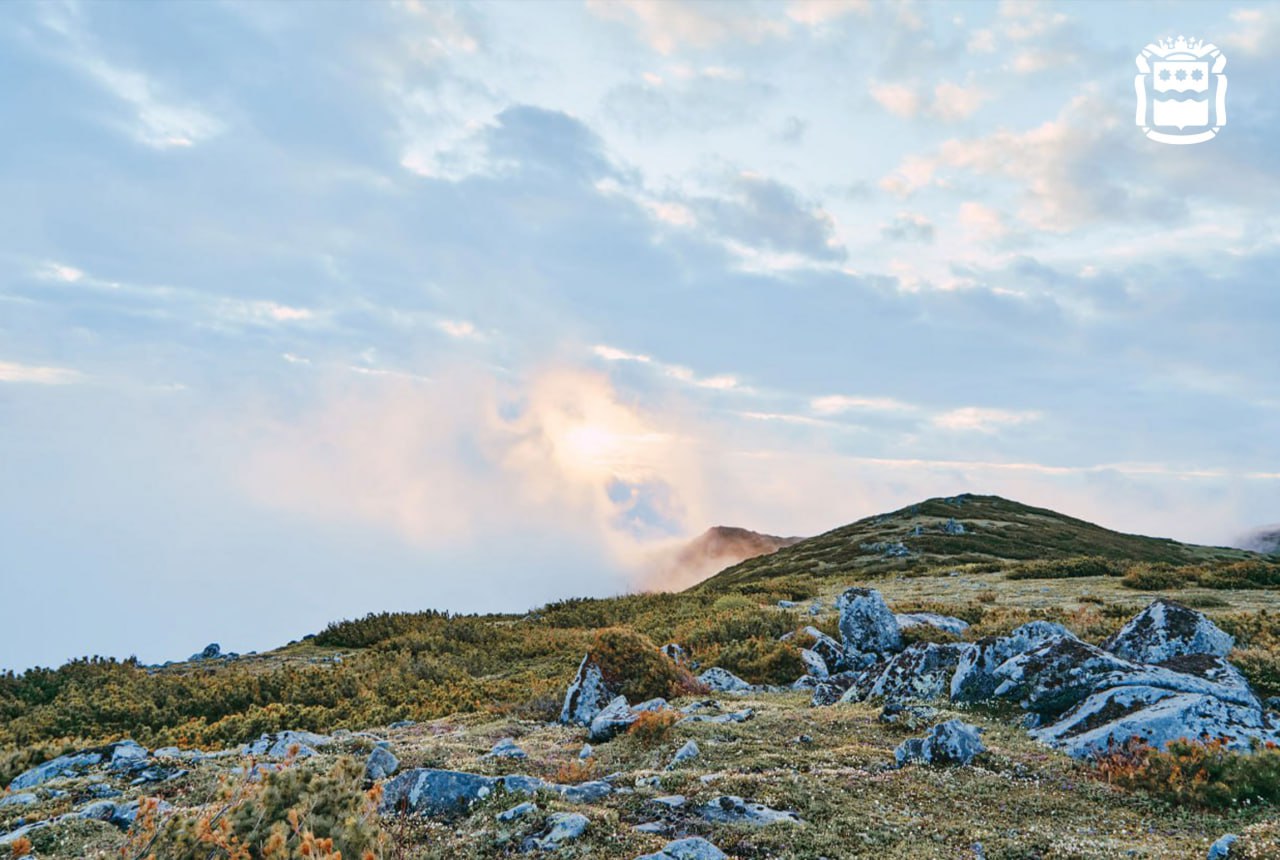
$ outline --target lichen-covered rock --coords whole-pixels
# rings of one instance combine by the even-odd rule
[[[382,813],[392,814],[401,812],[431,817],[441,817],[464,812],[475,802],[491,795],[500,784],[497,778],[470,773],[431,769],[411,769],[385,782],[379,808]]]
[[[366,761],[365,772],[366,778],[370,780],[384,779],[395,773],[399,765],[399,760],[391,751],[378,745],[370,753]]]
[[[34,793],[26,792],[21,792],[0,797],[0,808],[12,806],[31,805],[38,802],[38,797]]]
[[[271,758],[284,758],[289,755],[293,747],[297,747],[297,757],[307,757],[317,754],[315,748],[329,743],[331,739],[326,736],[307,731],[283,731],[272,734],[264,734],[254,741],[244,746],[241,751],[241,755]]]
[[[557,791],[566,802],[578,804],[583,803],[594,803],[606,797],[613,792],[613,787],[610,783],[603,780],[594,780],[587,782],[567,786],[561,785],[550,786],[553,790]]]
[[[1207,856],[1207,860],[1227,860],[1233,856],[1232,846],[1239,841],[1239,837],[1234,834],[1225,834],[1214,842],[1210,847]]]
[[[617,696],[591,720],[589,728],[589,740],[593,742],[604,742],[627,730],[638,718],[638,712],[631,708],[623,696]]]
[[[614,694],[608,689],[599,666],[592,662],[589,655],[584,655],[574,678],[567,689],[559,720],[562,724],[588,726],[598,713],[614,698]]]
[[[1226,657],[1234,646],[1234,638],[1219,628],[1202,613],[1172,601],[1161,598],[1154,601],[1132,619],[1113,637],[1104,644],[1104,649],[1132,661],[1143,663],[1160,663],[1178,656],[1199,654]]]
[[[1032,621],[1017,628],[1007,637],[988,637],[964,647],[950,686],[950,693],[953,701],[973,703],[992,698],[1001,681],[996,675],[996,669],[1006,661],[1033,648],[1052,640],[1061,638],[1075,640],[1075,636],[1062,625],[1044,621]]]
[[[107,754],[109,756],[108,769],[122,771],[138,770],[145,767],[150,755],[147,749],[131,739],[129,739],[110,744],[107,748]]]
[[[754,689],[752,685],[725,669],[718,667],[713,667],[701,673],[698,677],[699,681],[713,691],[718,692],[745,692]]]
[[[538,807],[534,802],[526,801],[505,810],[499,813],[495,816],[496,820],[503,823],[508,823],[538,812]]]
[[[714,823],[737,824],[745,824],[761,826],[776,824],[799,824],[801,820],[795,812],[775,810],[763,804],[744,801],[740,796],[724,795],[713,799],[697,808],[697,812],[704,820]]]
[[[668,770],[673,770],[679,765],[697,758],[700,754],[700,749],[694,740],[690,739],[676,752],[671,761],[667,767]]]
[[[862,697],[892,700],[932,700],[948,695],[953,675],[966,648],[964,644],[944,644],[917,642],[893,657],[883,669],[871,680]],[[851,696],[861,692],[859,683],[845,693],[841,701],[849,701]]]
[[[899,613],[894,615],[900,629],[907,629],[919,626],[929,626],[952,634],[961,635],[971,626],[961,619],[936,613],[923,612],[915,613]]]
[[[822,707],[832,705],[840,701],[847,691],[855,686],[868,673],[864,671],[846,671],[831,675],[817,683],[813,688],[811,703],[812,707]]]
[[[555,851],[560,849],[563,845],[580,837],[585,832],[590,820],[580,813],[570,813],[558,812],[548,815],[546,821],[547,829],[541,836],[528,838],[523,845],[524,851]]]
[[[981,729],[957,719],[953,719],[933,727],[924,738],[912,739],[904,742],[895,751],[895,760],[899,766],[911,763],[942,765],[966,765],[985,750],[980,738]]]
[[[727,855],[711,843],[700,837],[691,837],[667,843],[660,852],[640,856],[634,860],[728,860]]]
[[[803,633],[809,636],[814,641],[808,648],[823,659],[829,670],[835,670],[842,662],[845,656],[843,646],[833,638],[815,627],[807,626],[803,629]]]
[[[931,724],[936,720],[938,713],[936,709],[922,705],[911,705],[891,701],[884,706],[878,718],[882,724],[917,730]]]
[[[865,654],[885,654],[896,653],[902,649],[902,642],[897,620],[877,591],[865,588],[850,588],[842,593],[837,602],[840,613],[839,627],[845,652],[853,652]]]
[[[486,755],[486,757],[502,758],[523,759],[527,757],[526,752],[518,746],[513,738],[508,737],[498,740]]]
[[[676,665],[681,666],[685,665],[688,661],[688,653],[684,647],[676,643],[669,643],[661,647],[662,653],[672,660]]]
[[[814,650],[806,649],[801,649],[800,654],[805,666],[807,676],[820,679],[825,678],[830,674],[828,665],[824,658]]]

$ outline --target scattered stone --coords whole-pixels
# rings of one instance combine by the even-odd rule
[[[108,765],[109,769],[118,771],[127,770],[135,770],[145,767],[147,761],[150,757],[148,750],[130,739],[111,744],[107,748],[110,757]]]
[[[971,625],[961,619],[935,613],[919,612],[917,613],[901,613],[894,615],[900,629],[907,629],[919,626],[928,626],[961,636]]]
[[[1225,834],[1213,843],[1210,847],[1207,856],[1207,860],[1226,860],[1232,856],[1232,846],[1238,841],[1239,837],[1234,834]]]
[[[526,801],[499,813],[495,816],[497,821],[505,823],[519,819],[535,813],[540,809],[535,803]]]
[[[26,771],[13,779],[8,787],[12,791],[16,791],[31,788],[57,778],[77,776],[85,770],[102,762],[103,754],[97,751],[83,751],[58,757]]]
[[[189,662],[196,662],[204,660],[219,659],[222,655],[219,643],[211,643],[205,647],[202,651],[192,655],[189,659]]]
[[[617,696],[595,715],[590,723],[589,732],[589,739],[593,742],[601,742],[606,741],[629,728],[638,718],[638,713],[631,708],[623,696]]]
[[[883,724],[917,730],[931,724],[936,720],[938,713],[936,709],[922,705],[910,705],[897,702],[889,702],[883,709],[878,718]]]
[[[0,808],[23,805],[31,805],[38,802],[38,798],[34,793],[26,792],[11,794],[0,798]]]
[[[569,786],[554,786],[564,800],[570,803],[593,803],[599,801],[613,792],[613,786],[608,782],[601,780],[596,780]]]
[[[729,795],[722,795],[697,808],[698,814],[705,820],[713,823],[746,824],[761,826],[776,824],[800,824],[800,819],[795,812],[775,810],[763,804],[747,802],[740,797]]]
[[[640,856],[634,860],[728,860],[727,856],[714,845],[701,837],[692,837],[670,842],[659,852]]]
[[[417,725],[417,722],[413,720],[398,720],[388,725],[389,729],[398,729],[409,728]]]
[[[779,609],[794,609],[798,605],[796,602],[789,600],[780,600],[776,602]]]
[[[114,788],[105,782],[96,782],[89,785],[86,790],[93,798],[103,799],[121,796],[123,792]],[[0,801],[0,805],[3,805],[3,801]]]
[[[841,594],[837,602],[840,613],[839,627],[845,652],[880,655],[899,652],[902,648],[901,636],[895,617],[877,591],[865,588],[849,588]]]
[[[377,745],[370,753],[366,761],[365,774],[367,779],[372,780],[386,779],[395,773],[399,766],[399,760],[390,750]]]
[[[668,643],[660,649],[663,653],[677,665],[683,665],[688,662],[688,653],[684,647],[676,643]]]
[[[562,724],[588,726],[596,716],[614,697],[606,685],[600,667],[590,660],[590,655],[584,655],[574,679],[568,687],[559,720]]]
[[[725,669],[718,667],[713,667],[703,672],[698,676],[698,680],[712,690],[718,692],[743,692],[753,690],[752,685]]]
[[[638,832],[659,835],[667,832],[668,827],[665,823],[658,821],[640,823],[633,828]],[[646,855],[652,857],[664,857],[667,855]]]
[[[684,795],[675,794],[677,795],[669,795],[653,798],[652,802],[666,807],[672,809],[676,809],[685,805],[686,799]]]
[[[906,740],[895,751],[895,759],[899,767],[909,763],[955,765],[968,765],[979,754],[986,750],[980,739],[981,729],[957,719],[953,719],[933,727],[924,738]]]
[[[667,770],[673,770],[679,765],[697,758],[700,754],[700,750],[696,742],[691,738],[677,751],[667,767]]]
[[[591,744],[584,744],[578,755],[578,759],[581,761],[585,761],[593,756],[594,752]]]
[[[513,738],[508,737],[500,740],[496,743],[485,757],[521,759],[527,758],[527,753],[516,744]]]
[[[965,526],[953,518],[949,518],[942,528],[943,532],[949,535],[962,535],[966,533]]]
[[[241,751],[241,755],[274,758],[284,758],[290,754],[290,750],[295,744],[298,748],[296,755],[301,758],[317,755],[315,747],[323,746],[331,741],[329,737],[306,731],[283,731],[272,734],[264,734],[257,740],[244,746]]]
[[[883,669],[871,679],[868,688],[862,682],[851,686],[842,697],[841,701],[849,701],[855,698],[877,698],[891,700],[933,700],[948,694],[954,674],[962,657],[970,647],[963,643],[945,644],[917,642],[893,657]]]
[[[529,837],[522,846],[525,851],[539,850],[546,851],[555,851],[560,849],[564,843],[577,839],[584,833],[590,821],[583,814],[558,812],[549,814],[546,820],[548,830],[541,837]]]
[[[801,649],[800,654],[805,665],[807,676],[818,679],[822,679],[828,677],[830,673],[827,663],[823,657],[814,650],[806,649]]]
[[[746,708],[739,711],[726,713],[713,716],[701,714],[696,714],[683,718],[677,725],[686,723],[703,722],[715,724],[738,723],[744,722],[754,717],[754,709]]]
[[[383,787],[383,793],[379,808],[384,813],[402,812],[434,817],[446,816],[466,811],[475,801],[488,797],[500,783],[496,778],[462,772],[430,769],[410,769],[387,781]]]
[[[1104,649],[1134,662],[1153,664],[1160,663],[1179,656],[1198,654],[1226,657],[1234,646],[1234,638],[1219,628],[1203,614],[1170,600],[1158,598],[1130,621],[1114,636],[1103,645]]]

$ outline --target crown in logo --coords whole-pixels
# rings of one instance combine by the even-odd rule
[[[1157,42],[1160,49],[1165,52],[1189,52],[1193,53],[1199,51],[1204,45],[1203,40],[1194,38],[1189,40],[1184,36],[1179,35],[1176,39],[1162,39]]]

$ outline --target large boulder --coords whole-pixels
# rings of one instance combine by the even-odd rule
[[[102,752],[97,750],[87,750],[58,757],[26,771],[14,778],[9,785],[10,791],[18,791],[31,788],[57,778],[78,776],[84,771],[102,762],[104,757]]]
[[[861,671],[846,671],[830,675],[814,684],[810,703],[814,707],[820,707],[832,705],[840,701],[850,689],[854,688],[866,677],[871,673],[867,670]]]
[[[640,856],[634,860],[728,860],[727,855],[711,843],[700,837],[690,837],[683,839],[668,842],[660,852]]]
[[[271,734],[264,734],[256,740],[245,745],[241,750],[241,755],[271,758],[284,758],[290,755],[296,746],[296,757],[303,758],[317,754],[315,748],[332,742],[330,737],[307,731],[282,731]]]
[[[399,759],[388,749],[381,746],[375,746],[366,760],[365,773],[367,779],[372,780],[384,779],[395,773],[399,766]]]
[[[1160,663],[1175,657],[1198,654],[1226,657],[1234,646],[1234,638],[1219,628],[1203,614],[1175,602],[1161,598],[1154,601],[1132,619],[1114,636],[1105,643],[1104,649],[1130,660],[1143,663]]]
[[[763,804],[744,801],[741,797],[725,795],[713,799],[697,808],[697,813],[705,820],[713,823],[742,824],[761,826],[776,824],[796,824],[802,821],[794,812],[773,809]]]
[[[591,721],[589,728],[589,740],[593,742],[601,742],[606,741],[625,731],[638,719],[639,713],[629,705],[625,697],[617,696],[601,709]]]
[[[877,591],[865,588],[849,588],[841,594],[836,603],[840,612],[839,626],[844,649],[848,653],[885,655],[902,650],[902,639],[896,618]]]
[[[597,664],[590,659],[590,655],[584,655],[574,678],[567,689],[559,720],[562,724],[588,726],[595,717],[614,697],[605,682],[602,671]]]
[[[411,769],[389,780],[384,785],[379,810],[384,813],[402,812],[431,817],[441,817],[465,812],[473,803],[489,796],[501,785],[498,778],[462,772],[431,769]]]
[[[961,619],[930,612],[918,612],[916,613],[899,613],[894,615],[900,630],[923,626],[931,627],[960,636],[971,626]]]
[[[807,650],[811,650],[822,658],[829,669],[833,670],[842,663],[845,655],[843,646],[833,638],[812,625],[805,627],[802,632],[814,641]]]
[[[746,692],[754,689],[752,685],[727,670],[720,667],[713,667],[701,673],[697,680],[714,692]]]
[[[962,656],[968,648],[963,644],[942,644],[917,642],[893,657],[883,669],[873,677],[860,698],[886,699],[891,701],[914,700],[931,700],[946,696],[949,692],[952,678]],[[858,683],[843,696],[844,702],[863,691],[864,685]]]
[[[903,742],[895,751],[895,759],[899,766],[911,763],[942,765],[968,765],[979,754],[986,750],[980,739],[981,729],[957,719],[953,719],[933,727],[924,738],[912,739]]]
[[[801,649],[800,654],[801,658],[804,663],[806,671],[806,676],[818,679],[829,677],[830,671],[827,662],[820,654],[813,650],[807,649]]]
[[[1001,681],[995,670],[1006,661],[1044,643],[1058,639],[1075,640],[1075,636],[1062,625],[1045,621],[1033,621],[1018,627],[1005,637],[987,637],[964,647],[950,685],[950,693],[953,701],[971,703],[992,698]]]
[[[579,838],[585,831],[589,823],[588,819],[580,813],[555,812],[547,816],[545,833],[537,837],[529,837],[522,847],[527,851],[557,851],[567,843]]]

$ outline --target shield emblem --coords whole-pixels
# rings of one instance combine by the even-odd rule
[[[1212,139],[1226,123],[1226,75],[1222,73],[1227,59],[1215,45],[1179,37],[1147,45],[1135,60],[1140,73],[1134,78],[1137,101],[1135,121],[1147,137],[1158,142],[1172,144],[1196,144]]]

